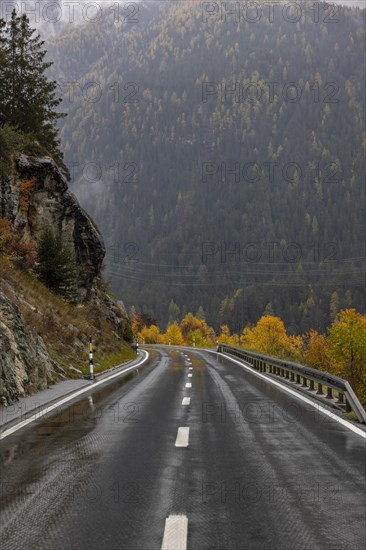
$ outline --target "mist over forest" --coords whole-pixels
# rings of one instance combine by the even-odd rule
[[[260,11],[241,3],[240,17],[222,14],[221,3],[153,1],[101,3],[97,12],[86,3],[75,8],[73,22],[60,1],[60,22],[54,7],[43,1],[37,26],[47,38],[48,57],[54,61],[49,75],[56,80],[63,101],[59,108],[69,116],[59,121],[64,159],[71,173],[71,188],[103,233],[107,248],[106,271],[116,293],[128,306],[149,312],[164,328],[173,308],[179,318],[202,307],[207,319],[217,329],[224,322],[237,332],[266,312],[280,316],[293,334],[313,327],[322,330],[330,323],[332,308],[356,307],[364,310],[364,151],[365,11],[357,0],[328,2],[259,3]]]

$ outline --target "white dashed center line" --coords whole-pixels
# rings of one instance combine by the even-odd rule
[[[190,405],[191,398],[189,397],[184,397],[182,403],[182,405]]]
[[[192,376],[192,373],[189,373],[188,376],[190,378],[192,378],[193,374]]]
[[[179,427],[175,444],[176,447],[188,447],[189,443],[189,432],[190,428],[188,427]]]
[[[187,516],[183,515],[170,515],[165,521],[165,527],[162,545],[161,550],[187,550],[188,521]]]
[[[186,388],[191,388],[192,387],[192,383],[188,382],[187,384],[186,382]]]

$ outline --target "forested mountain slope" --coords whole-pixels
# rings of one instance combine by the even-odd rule
[[[216,327],[226,321],[236,331],[257,320],[264,310],[280,315],[293,332],[329,325],[331,309],[354,306],[364,311],[364,244],[365,170],[364,97],[365,10],[341,7],[335,12],[321,4],[316,12],[312,2],[298,2],[302,13],[264,6],[260,17],[253,12],[242,12],[239,22],[234,17],[202,13],[202,3],[181,1],[141,3],[134,23],[122,22],[112,11],[96,24],[68,27],[67,33],[55,39],[49,50],[56,62],[53,69],[65,97],[61,108],[71,115],[61,122],[65,160],[73,175],[72,185],[85,208],[92,213],[105,236],[108,252],[108,269],[115,288],[129,305],[144,307],[164,325],[172,311],[171,299],[178,305],[181,315],[202,305],[208,321]]]

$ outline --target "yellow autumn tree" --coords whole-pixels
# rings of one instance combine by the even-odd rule
[[[164,342],[164,338],[159,329],[156,325],[151,325],[150,327],[144,326],[138,334],[138,341],[142,343],[149,344],[157,344],[162,343]]]
[[[238,347],[239,345],[239,338],[238,334],[235,333],[231,334],[228,325],[224,324],[220,326],[220,333],[217,339],[220,344],[226,344],[232,346]],[[216,344],[216,339],[215,342]]]
[[[214,330],[210,327],[207,324],[204,320],[194,316],[192,313],[188,313],[181,322],[180,326],[183,337],[187,345],[193,346],[194,345],[200,347],[212,347],[215,343],[216,338]]]
[[[264,315],[252,329],[247,328],[243,330],[241,338],[241,343],[244,348],[255,350],[266,354],[281,357],[288,357],[292,358],[297,357],[301,346],[300,341],[288,336],[283,321],[278,317],[270,315]]]
[[[187,343],[192,340],[192,334],[198,331],[204,338],[207,334],[207,326],[205,322],[201,320],[196,317],[190,312],[182,319],[180,326],[182,334],[184,338]]]
[[[330,371],[331,369],[329,355],[329,348],[328,344],[327,339],[323,334],[320,334],[312,328],[306,336],[307,344],[306,350],[304,354],[305,362],[311,367],[320,370]]]
[[[215,344],[216,336],[214,331],[208,327],[208,332],[205,337],[200,330],[196,330],[189,334],[189,342],[185,342],[190,346],[194,345],[196,347],[213,347]]]
[[[356,392],[363,403],[366,403],[366,316],[359,313],[354,309],[346,309],[339,313],[329,330],[327,341],[329,348],[328,354],[331,361],[332,371],[336,374],[348,380],[351,385]]]
[[[176,322],[171,325],[168,328],[164,336],[164,340],[165,344],[178,345],[185,345],[185,342],[180,328],[178,324]]]
[[[220,330],[220,334],[218,337],[218,341],[220,344],[224,344],[231,345],[231,339],[230,330],[228,326],[229,325],[223,324],[225,325],[221,325]]]

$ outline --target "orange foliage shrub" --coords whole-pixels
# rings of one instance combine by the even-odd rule
[[[29,202],[29,198],[31,194],[35,189],[36,187],[37,181],[35,177],[32,178],[28,180],[21,180],[20,187],[20,196],[19,203],[20,211],[24,213],[28,210]]]
[[[21,267],[30,268],[34,265],[36,254],[34,247],[30,244],[22,242],[19,233],[10,220],[0,217],[0,256],[1,258],[15,263]]]

